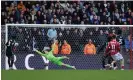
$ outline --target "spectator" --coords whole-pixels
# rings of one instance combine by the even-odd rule
[[[39,31],[38,29],[36,37],[37,47],[38,47],[40,51],[42,51],[45,45],[45,41],[43,39],[43,35],[40,29]]]
[[[71,43],[71,39],[72,37],[71,33],[69,29],[66,29],[64,32],[64,39],[69,43]]]
[[[39,4],[36,4],[35,9],[35,11],[39,11],[40,9],[40,8]]]
[[[56,29],[52,28],[50,29],[48,29],[48,31],[47,35],[49,38],[49,40],[56,39],[57,37],[57,33]]]
[[[84,37],[84,33],[82,29],[80,29],[79,32],[79,45],[80,49],[78,50],[82,51],[84,49],[82,49],[84,44],[83,37]]]
[[[70,54],[71,52],[71,46],[66,42],[68,41],[64,40],[64,44],[62,46],[61,50],[61,54]]]
[[[62,25],[63,24],[66,24],[66,21],[64,16],[62,16],[60,21]]]
[[[87,42],[87,44],[90,38],[93,42],[95,42],[95,38],[93,30],[91,30],[88,32],[90,33],[85,36],[86,38],[85,42]]]
[[[129,52],[130,48],[131,50],[130,44],[131,38],[129,34],[128,36],[125,40],[125,47],[127,52]],[[132,46],[133,46],[133,42],[132,41]],[[133,49],[132,47],[132,52],[133,50]]]
[[[32,21],[36,20],[35,19],[35,14],[36,16],[35,11],[32,10],[30,14]]]
[[[106,22],[107,19],[106,12],[103,12],[102,16],[100,18],[101,21]]]
[[[24,39],[24,50],[26,51],[31,50],[32,43],[31,36],[30,32],[31,34],[30,29],[29,31],[26,27],[24,30],[24,36],[25,34]]]
[[[93,55],[91,54],[96,54],[96,49],[94,44],[93,44],[91,39],[90,38],[88,44],[85,45],[84,50],[84,54],[88,54]]]
[[[99,46],[104,44],[107,40],[106,36],[103,32],[103,30],[100,30],[100,35],[98,36],[98,40]]]
[[[108,25],[112,24],[111,23],[111,18],[109,16],[108,19],[106,23]]]
[[[18,5],[18,9],[21,11],[25,11],[26,9],[24,3],[23,5],[23,1],[21,1]]]
[[[57,41],[56,39],[55,44],[56,45],[52,44],[52,47],[54,47],[53,53],[56,54],[58,54],[59,50],[58,39]]]
[[[126,13],[122,13],[121,18],[120,16],[122,23],[123,21],[123,23],[127,21],[125,14]]]
[[[5,21],[5,17],[6,18],[5,14],[6,13],[2,12],[2,16],[1,17],[3,19],[1,22],[3,26],[5,22],[4,19]]]
[[[20,51],[24,51],[25,49],[25,48],[24,44],[25,46],[24,42],[25,38],[24,37],[23,31],[20,27],[20,29],[18,29],[18,32],[16,38],[16,42],[20,43],[19,44],[18,49]]]
[[[79,45],[78,47],[79,43],[79,38],[78,29],[74,29],[71,35],[73,36],[69,39],[71,39],[71,45],[74,51],[78,51],[79,49]]]
[[[57,33],[56,29],[52,28],[50,30],[49,28],[47,33],[48,39],[48,43],[49,47],[50,47],[53,41],[57,39]]]
[[[43,23],[42,20],[43,22],[43,17],[40,11],[37,11],[37,15],[36,13],[37,18],[37,22],[38,24],[42,24]]]

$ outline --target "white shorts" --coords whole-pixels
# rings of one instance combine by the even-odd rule
[[[116,61],[123,59],[123,56],[118,52],[117,54],[113,55],[112,54],[112,58]]]

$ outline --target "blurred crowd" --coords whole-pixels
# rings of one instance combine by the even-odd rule
[[[2,12],[1,16],[2,20],[2,25],[5,25],[6,23],[25,24],[81,24],[110,25],[132,25],[133,23],[133,11],[132,2],[128,1],[129,2],[124,2],[118,1],[120,2],[110,1],[93,1],[60,1],[62,2],[54,1],[6,1],[2,1],[2,6],[1,10]],[[56,38],[59,50],[56,50],[55,53],[56,54],[60,52],[65,54],[66,52],[69,54],[73,51],[81,51],[85,53],[83,54],[96,54],[98,48],[100,48],[106,41],[107,43],[107,38],[108,34],[112,33],[117,35],[119,43],[120,42],[129,52],[130,46],[130,41],[129,28],[122,26],[124,27],[118,28],[110,27],[102,28],[104,27],[98,28],[99,27],[91,28],[84,28],[86,29],[78,28],[58,28],[52,29],[45,27],[47,28],[36,28],[38,27],[33,28],[17,27],[9,27],[9,33],[8,33],[10,38],[14,38],[19,44],[18,49],[23,51],[27,51],[33,49],[31,48],[36,47],[40,50],[41,50],[46,46],[50,45],[51,47],[51,41],[50,39],[57,34]],[[52,35],[48,35],[50,30],[51,32],[52,30]],[[69,51],[63,50],[64,48],[68,48]],[[64,45],[67,44],[67,47]],[[91,49],[92,50],[87,50],[87,49]],[[76,53],[78,54],[79,53],[80,55],[80,52]]]
[[[119,1],[118,2],[116,1],[60,1],[62,2],[54,1],[7,1],[2,1],[2,12],[1,16],[2,20],[2,25],[6,24],[7,23],[11,23],[30,24],[102,24],[100,25],[106,24],[110,24],[114,25],[115,24],[124,24],[124,25],[128,24],[132,25],[133,23],[133,19],[132,4],[133,6],[132,1],[123,2]]]

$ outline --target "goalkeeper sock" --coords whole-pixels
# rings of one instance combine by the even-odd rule
[[[67,64],[66,65],[65,63],[66,67],[71,68],[72,68],[74,67]]]

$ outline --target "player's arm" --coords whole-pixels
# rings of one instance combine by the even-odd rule
[[[33,50],[42,56],[44,56],[46,55],[36,49]]]
[[[9,44],[8,41],[5,45],[7,46]]]

